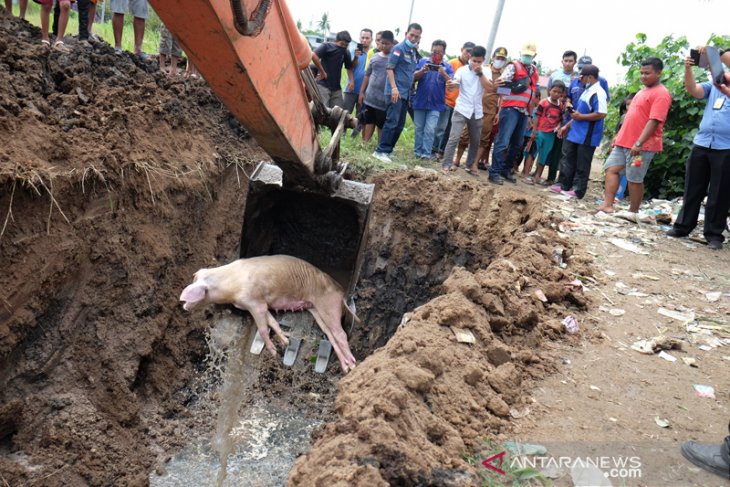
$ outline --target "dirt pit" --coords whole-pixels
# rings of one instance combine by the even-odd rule
[[[5,142],[0,149],[0,268],[4,269],[0,298],[0,451],[0,476],[9,485],[148,485],[150,475],[164,476],[166,463],[174,453],[212,434],[219,404],[221,376],[210,371],[209,332],[220,319],[221,310],[185,314],[176,299],[197,268],[222,264],[235,258],[251,163],[265,157],[201,81],[168,80],[151,65],[116,55],[106,44],[65,55],[43,49],[37,28],[0,14],[0,119]],[[278,360],[261,355],[238,413],[243,416],[253,408],[293,412],[315,425],[312,448],[299,457],[287,481],[293,485],[477,484],[477,469],[463,459],[484,438],[506,430],[529,404],[532,384],[556,368],[551,341],[566,339],[561,319],[587,306],[575,276],[588,274],[587,260],[558,237],[537,199],[506,191],[497,192],[476,182],[446,180],[431,172],[415,171],[379,175],[364,263],[355,301],[364,324],[353,329],[349,340],[360,365],[343,379],[334,360],[324,375],[315,374],[306,359],[287,370]],[[473,335],[474,344],[456,342],[454,330]],[[278,465],[277,479],[286,478],[287,465]]]

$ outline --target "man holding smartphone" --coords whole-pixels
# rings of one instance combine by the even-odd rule
[[[432,146],[437,124],[441,113],[446,110],[445,95],[446,83],[454,74],[450,64],[443,59],[446,48],[446,42],[442,40],[435,40],[431,47],[431,57],[420,59],[414,74],[414,79],[417,83],[416,92],[412,102],[414,112],[413,117],[415,132],[414,155],[420,159],[431,159]]]
[[[353,61],[353,68],[354,86],[348,85],[345,90],[344,97],[344,110],[350,114],[357,104],[358,98],[361,88],[367,62],[368,54],[372,41],[373,31],[368,28],[361,29],[359,40],[352,55]],[[358,106],[357,113],[360,113],[361,107]]]
[[[730,205],[730,135],[730,74],[724,72],[725,84],[721,84],[711,81],[697,84],[692,68],[695,63],[691,56],[686,58],[684,79],[685,89],[694,98],[707,100],[699,130],[694,139],[692,149],[686,164],[684,204],[672,228],[666,234],[671,237],[683,237],[692,232],[696,226],[702,200],[707,196],[705,209],[704,236],[710,249],[717,250],[722,249],[724,238],[722,234],[726,226],[726,219]],[[719,51],[721,61],[730,68],[730,51]],[[701,465],[690,458],[695,464]]]

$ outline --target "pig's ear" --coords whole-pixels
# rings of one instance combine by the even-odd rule
[[[205,284],[201,282],[196,282],[186,287],[182,292],[180,297],[180,301],[186,301],[185,307],[187,310],[189,305],[192,305],[201,301],[205,298],[207,288]]]

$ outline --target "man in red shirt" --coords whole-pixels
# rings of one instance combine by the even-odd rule
[[[618,189],[621,174],[625,171],[630,195],[630,212],[619,212],[615,215],[637,223],[637,215],[644,193],[643,181],[651,161],[655,154],[662,151],[662,131],[672,100],[671,94],[660,81],[663,63],[659,58],[651,57],[642,61],[640,69],[640,79],[644,87],[634,98],[627,113],[623,124],[613,142],[613,148],[604,165],[605,175],[604,203],[597,209],[612,214],[615,195]]]

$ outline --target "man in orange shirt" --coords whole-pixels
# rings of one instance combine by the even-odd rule
[[[446,90],[446,102],[447,108],[440,115],[435,131],[432,151],[438,158],[442,157],[449,138],[451,125],[451,118],[459,92],[458,88],[452,91]],[[461,49],[461,55],[448,61],[452,68],[454,73],[461,67],[469,64],[472,49],[476,45],[472,42],[466,42]]]
[[[655,154],[662,151],[662,131],[672,100],[671,94],[660,81],[663,63],[659,58],[651,57],[642,61],[640,69],[640,80],[644,87],[633,99],[622,126],[614,140],[614,148],[604,164],[605,176],[605,184],[604,203],[597,209],[612,214],[614,198],[619,186],[620,176],[625,171],[628,182],[628,189],[630,193],[630,212],[617,212],[616,216],[635,222],[638,220],[637,213],[645,192],[643,181],[651,161]]]

